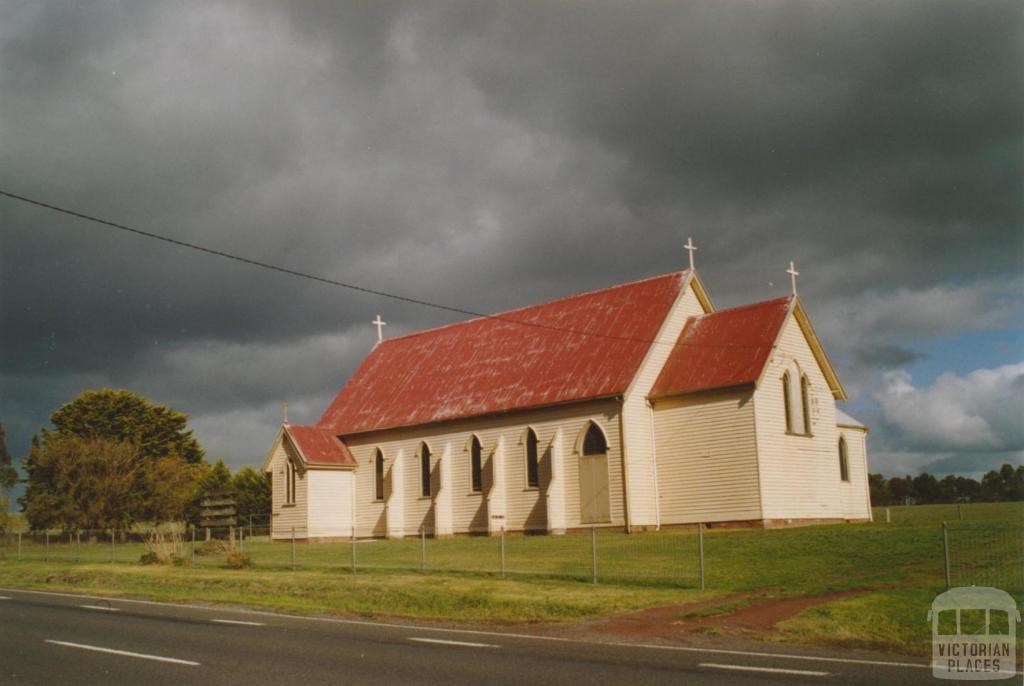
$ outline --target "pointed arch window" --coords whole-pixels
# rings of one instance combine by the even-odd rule
[[[537,436],[533,429],[528,429],[526,439],[526,466],[527,486],[532,488],[539,487],[539,472],[538,441]]]
[[[478,493],[482,492],[482,446],[478,437],[474,435],[471,440],[470,453],[471,489],[472,493]]]
[[[606,454],[608,450],[607,443],[604,433],[601,430],[595,423],[591,422],[584,437],[583,446],[583,455],[597,455]]]
[[[838,454],[841,480],[845,482],[850,482],[848,454],[848,447],[845,438],[841,436],[839,439],[838,448]]]
[[[296,473],[294,464],[291,459],[286,458],[285,471],[285,505],[294,505],[296,501]]]
[[[793,421],[793,417],[791,405],[791,392],[790,375],[788,371],[782,375],[782,391],[784,404],[785,424],[786,430],[789,434],[794,432]]]
[[[381,450],[377,448],[374,461],[375,485],[375,499],[379,501],[384,500],[385,494],[385,472],[384,457]]]
[[[802,374],[800,384],[801,408],[803,423],[803,432],[807,435],[811,435],[811,421],[810,398],[809,390],[810,384],[807,376]]]
[[[431,488],[430,451],[426,443],[421,444],[420,457],[421,494],[424,497],[431,497]]]

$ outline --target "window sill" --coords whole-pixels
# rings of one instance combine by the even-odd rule
[[[528,486],[523,489],[523,492],[539,491],[540,490],[539,486]]]
[[[479,497],[484,495],[482,490],[480,491],[471,491],[467,493],[467,497],[475,497],[473,496]]]
[[[281,505],[281,508],[293,508],[297,505],[294,503],[285,503]]]
[[[811,433],[795,432],[787,430],[784,435],[790,436],[808,438],[813,438],[814,434]]]
[[[371,502],[375,503],[379,503],[382,504],[386,502],[386,500],[382,498],[376,498]]]
[[[432,495],[428,496],[422,496],[422,495],[417,498],[417,500],[422,501],[429,501],[433,500],[433,496]]]

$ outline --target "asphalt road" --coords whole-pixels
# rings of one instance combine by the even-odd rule
[[[878,664],[838,654],[730,650],[726,644],[719,649],[687,648],[580,641],[496,631],[477,631],[355,620],[306,618],[270,613],[0,589],[0,684],[205,684],[245,684],[251,686],[274,684],[565,684],[589,686],[635,684],[869,684],[875,686],[936,683],[924,661]]]

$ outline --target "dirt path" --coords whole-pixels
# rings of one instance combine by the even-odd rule
[[[574,625],[568,631],[575,635],[600,635],[647,639],[654,638],[676,641],[704,634],[742,634],[750,638],[770,638],[778,623],[795,616],[809,608],[844,598],[867,593],[871,589],[856,589],[821,595],[784,598],[772,597],[771,593],[738,593],[703,601],[658,607]],[[718,614],[690,617],[685,615],[715,609],[735,602],[739,607]]]

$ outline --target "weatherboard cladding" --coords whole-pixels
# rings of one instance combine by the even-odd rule
[[[387,340],[377,344],[316,424],[341,436],[619,395],[626,391],[684,284],[686,272],[677,272]]]
[[[788,314],[791,298],[787,297],[696,316],[690,318],[681,332],[675,349],[667,361],[650,393],[650,398],[661,398],[673,395],[753,384],[757,381],[770,357],[774,343]]]

